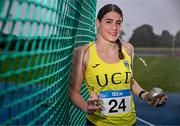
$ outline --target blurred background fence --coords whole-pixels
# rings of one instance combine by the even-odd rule
[[[68,94],[71,60],[74,48],[77,46],[94,40],[95,34],[95,29],[96,0],[18,0],[1,0],[0,3],[0,124],[22,125],[68,125],[72,124],[77,125],[81,125],[85,123],[85,118],[82,113],[69,102]],[[87,92],[83,84],[82,91],[84,98],[87,98]]]

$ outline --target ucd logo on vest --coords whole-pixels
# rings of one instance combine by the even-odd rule
[[[124,61],[124,66],[127,68],[129,68],[129,64],[127,60]]]
[[[131,72],[126,72],[124,73],[126,77],[125,79],[124,77],[124,80],[119,81],[121,80],[118,81],[114,79],[120,77],[121,77],[121,73],[119,72],[117,73],[115,73],[111,75],[105,74],[104,75],[105,82],[103,85],[100,80],[99,75],[96,75],[96,79],[99,86],[104,87],[108,85],[109,79],[111,79],[111,82],[114,84],[121,84],[122,82],[122,81],[126,84],[129,83],[130,77],[129,79],[129,74],[130,76]]]

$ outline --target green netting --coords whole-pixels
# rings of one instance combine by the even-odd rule
[[[85,115],[78,109],[74,107],[68,98],[68,91],[69,85],[71,60],[74,49],[77,46],[94,40],[95,34],[94,26],[96,9],[96,0],[0,0],[0,124],[23,125],[82,125],[86,122]],[[83,84],[81,94],[86,98],[88,97],[86,88]]]

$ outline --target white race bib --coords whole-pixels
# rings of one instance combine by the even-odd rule
[[[116,90],[114,91],[106,91],[100,92],[100,98],[101,110],[101,114],[104,115],[108,116],[109,115],[119,114],[126,113],[130,112],[131,108],[131,94],[130,90]]]

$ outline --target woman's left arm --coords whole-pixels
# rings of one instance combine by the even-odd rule
[[[132,46],[133,45],[128,42],[124,42],[126,43],[123,43],[123,49],[127,52],[131,59],[131,66],[132,72],[131,87],[132,91],[134,95],[138,96],[140,92],[144,91],[134,79],[133,76],[133,67],[134,53],[134,47]]]
[[[155,97],[154,99],[150,99],[150,92],[146,91],[142,88],[139,85],[135,80],[133,76],[133,66],[134,54],[134,50],[133,46],[129,43],[126,44],[127,52],[130,55],[131,59],[132,76],[131,83],[131,89],[134,95],[138,96],[149,104],[155,107],[163,106],[166,103],[167,97],[165,94],[163,94],[159,97]]]

